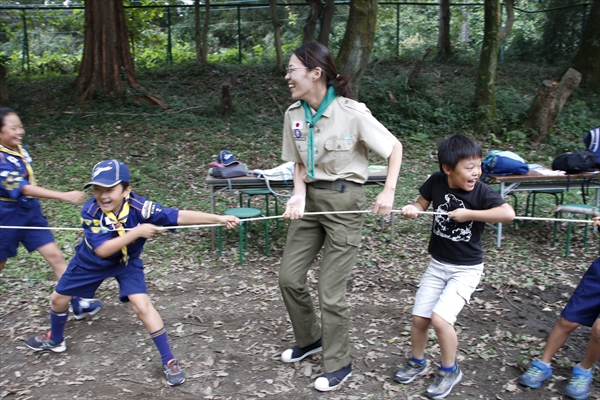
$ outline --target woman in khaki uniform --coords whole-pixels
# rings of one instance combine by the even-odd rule
[[[389,215],[394,204],[395,190],[402,159],[402,145],[385,127],[374,118],[364,104],[347,98],[351,93],[351,87],[347,78],[338,74],[333,58],[326,47],[316,41],[300,46],[291,56],[285,78],[289,85],[292,97],[297,101],[288,108],[285,115],[282,159],[295,162],[294,179],[294,193],[287,203],[284,217],[291,219],[279,277],[280,289],[293,326],[297,346],[284,351],[281,356],[283,362],[297,362],[312,354],[323,351],[324,375],[315,380],[315,388],[321,391],[334,390],[352,374],[349,346],[349,318],[345,298],[346,282],[358,252],[364,213],[335,213],[342,211],[364,210],[367,205],[362,185],[368,177],[369,149],[388,160],[388,170],[385,186],[376,198],[373,212],[380,216]],[[320,326],[307,285],[306,275],[321,248],[323,248],[318,287],[321,318]],[[331,214],[302,216],[306,212],[332,212]]]

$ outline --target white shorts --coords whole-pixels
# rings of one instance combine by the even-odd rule
[[[457,316],[470,299],[471,295],[475,290],[480,281],[483,271],[483,263],[476,265],[455,265],[440,262],[432,258],[428,267],[420,283],[416,295],[412,314],[425,318],[431,318],[433,312],[452,325],[456,322]]]

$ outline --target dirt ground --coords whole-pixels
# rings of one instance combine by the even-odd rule
[[[434,372],[408,385],[397,385],[391,377],[410,351],[409,338],[410,312],[416,285],[427,264],[426,237],[419,233],[412,235],[399,232],[393,243],[383,243],[369,236],[363,240],[360,256],[347,284],[347,298],[351,313],[351,336],[353,375],[340,390],[321,394],[311,386],[322,371],[320,354],[310,357],[297,364],[284,364],[279,359],[280,353],[295,342],[277,284],[282,241],[274,243],[270,258],[260,254],[260,244],[256,244],[242,266],[236,264],[235,235],[230,236],[231,250],[214,265],[195,262],[193,254],[184,255],[180,265],[172,264],[166,274],[157,262],[146,260],[149,292],[167,327],[174,354],[179,358],[187,378],[183,386],[167,387],[160,365],[160,357],[147,333],[129,306],[118,301],[118,289],[115,280],[104,282],[97,294],[106,306],[89,320],[69,320],[66,331],[67,350],[63,353],[33,352],[24,345],[24,338],[48,330],[48,298],[53,282],[14,282],[11,289],[0,299],[0,399],[256,399],[260,398],[317,399],[422,399]],[[566,265],[528,283],[527,262],[520,266],[499,262],[512,256],[511,241],[519,239],[507,228],[503,249],[494,248],[491,230],[486,241],[486,275],[471,302],[462,312],[456,326],[459,336],[459,361],[464,373],[464,379],[447,398],[458,399],[559,399],[573,364],[581,359],[589,337],[589,328],[579,327],[555,358],[553,378],[537,390],[526,389],[515,383],[532,357],[539,355],[545,339],[582,274],[582,268],[593,260],[594,255],[574,249],[574,255]],[[437,364],[440,360],[439,349],[432,331],[427,356],[430,363]],[[562,250],[540,249],[550,264],[562,257]],[[597,363],[591,398],[600,398],[600,384]],[[318,265],[308,278],[314,290],[318,277]],[[390,254],[396,254],[395,261],[390,261]]]

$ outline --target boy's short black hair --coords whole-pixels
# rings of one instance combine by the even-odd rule
[[[460,161],[464,159],[482,158],[483,154],[480,145],[474,140],[462,134],[455,134],[441,141],[438,146],[438,162],[441,173],[443,171],[443,166],[446,165],[453,170]]]

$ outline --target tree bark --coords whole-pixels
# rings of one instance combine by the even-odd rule
[[[345,34],[336,61],[338,67],[342,74],[350,76],[354,90],[354,98],[358,99],[358,91],[361,78],[365,71],[370,60],[374,45],[377,17],[378,5],[377,0],[351,0],[350,5],[350,9]]]
[[[205,64],[203,56],[202,47],[202,39],[201,32],[202,32],[200,24],[200,0],[194,0],[194,35],[196,55],[196,65],[199,67],[203,67]]]
[[[321,28],[319,32],[318,41],[327,47],[330,36],[331,30],[335,8],[335,0],[326,0],[325,5],[322,11],[321,24]]]
[[[196,56],[196,63],[198,67],[203,67],[207,65],[208,47],[208,31],[210,15],[210,0],[205,0],[205,14],[204,23],[202,28],[200,22],[200,0],[194,0],[194,16]]]
[[[407,84],[409,88],[414,89],[414,82],[419,74],[426,59],[429,55],[431,51],[431,48],[427,48],[424,54],[421,59],[416,62],[412,72],[409,77]]]
[[[8,100],[8,90],[6,82],[6,68],[4,65],[0,65],[0,106],[7,106]]]
[[[510,33],[512,29],[514,22],[514,0],[504,0],[506,11],[507,16],[505,25],[500,34],[500,45],[502,45]]]
[[[582,84],[599,94],[600,90],[600,0],[593,0],[586,24],[581,44],[573,60],[573,67],[582,73]]]
[[[129,47],[128,33],[122,0],[85,0],[85,34],[83,55],[78,77],[75,83],[75,92],[79,102],[92,100],[97,91],[102,91],[111,97],[120,97],[131,91],[138,92],[133,96],[136,100],[165,106],[164,102],[153,95],[141,93],[142,89],[135,76],[134,66]]]
[[[469,14],[468,10],[466,6],[462,6],[461,12],[462,16],[461,36],[461,40],[462,46],[465,49],[469,48],[468,47],[469,33],[469,26],[468,24]]]
[[[499,0],[485,0],[484,5],[484,34],[476,84],[475,97],[475,107],[486,107],[486,116],[489,121],[495,121],[497,118],[497,112],[494,88],[497,70],[497,61],[500,41],[499,32],[501,17]]]
[[[210,0],[205,0],[205,15],[204,22],[202,30],[202,45],[203,65],[207,65],[208,63],[207,59],[209,46],[208,42],[208,38],[210,18]]]
[[[437,55],[438,58],[443,59],[448,58],[451,54],[450,27],[450,0],[440,0],[440,7],[438,32]]]
[[[563,76],[559,83],[547,80],[543,81],[542,85],[533,101],[524,124],[525,128],[533,129],[536,133],[533,141],[537,146],[553,129],[554,124],[564,105],[573,91],[581,83],[582,75],[577,71],[570,68]]]
[[[282,74],[284,71],[284,64],[282,51],[281,34],[281,24],[278,17],[277,10],[277,0],[269,0],[271,16],[271,18],[274,30],[274,43],[276,54],[276,61],[275,72],[278,74]]]
[[[222,85],[222,89],[221,116],[223,117],[231,115],[233,111],[232,100],[230,91],[231,85],[229,82],[224,82]]]
[[[304,25],[303,30],[303,35],[302,42],[305,43],[315,40],[316,29],[320,18],[323,6],[322,5],[321,0],[306,0],[309,7],[309,12]]]

